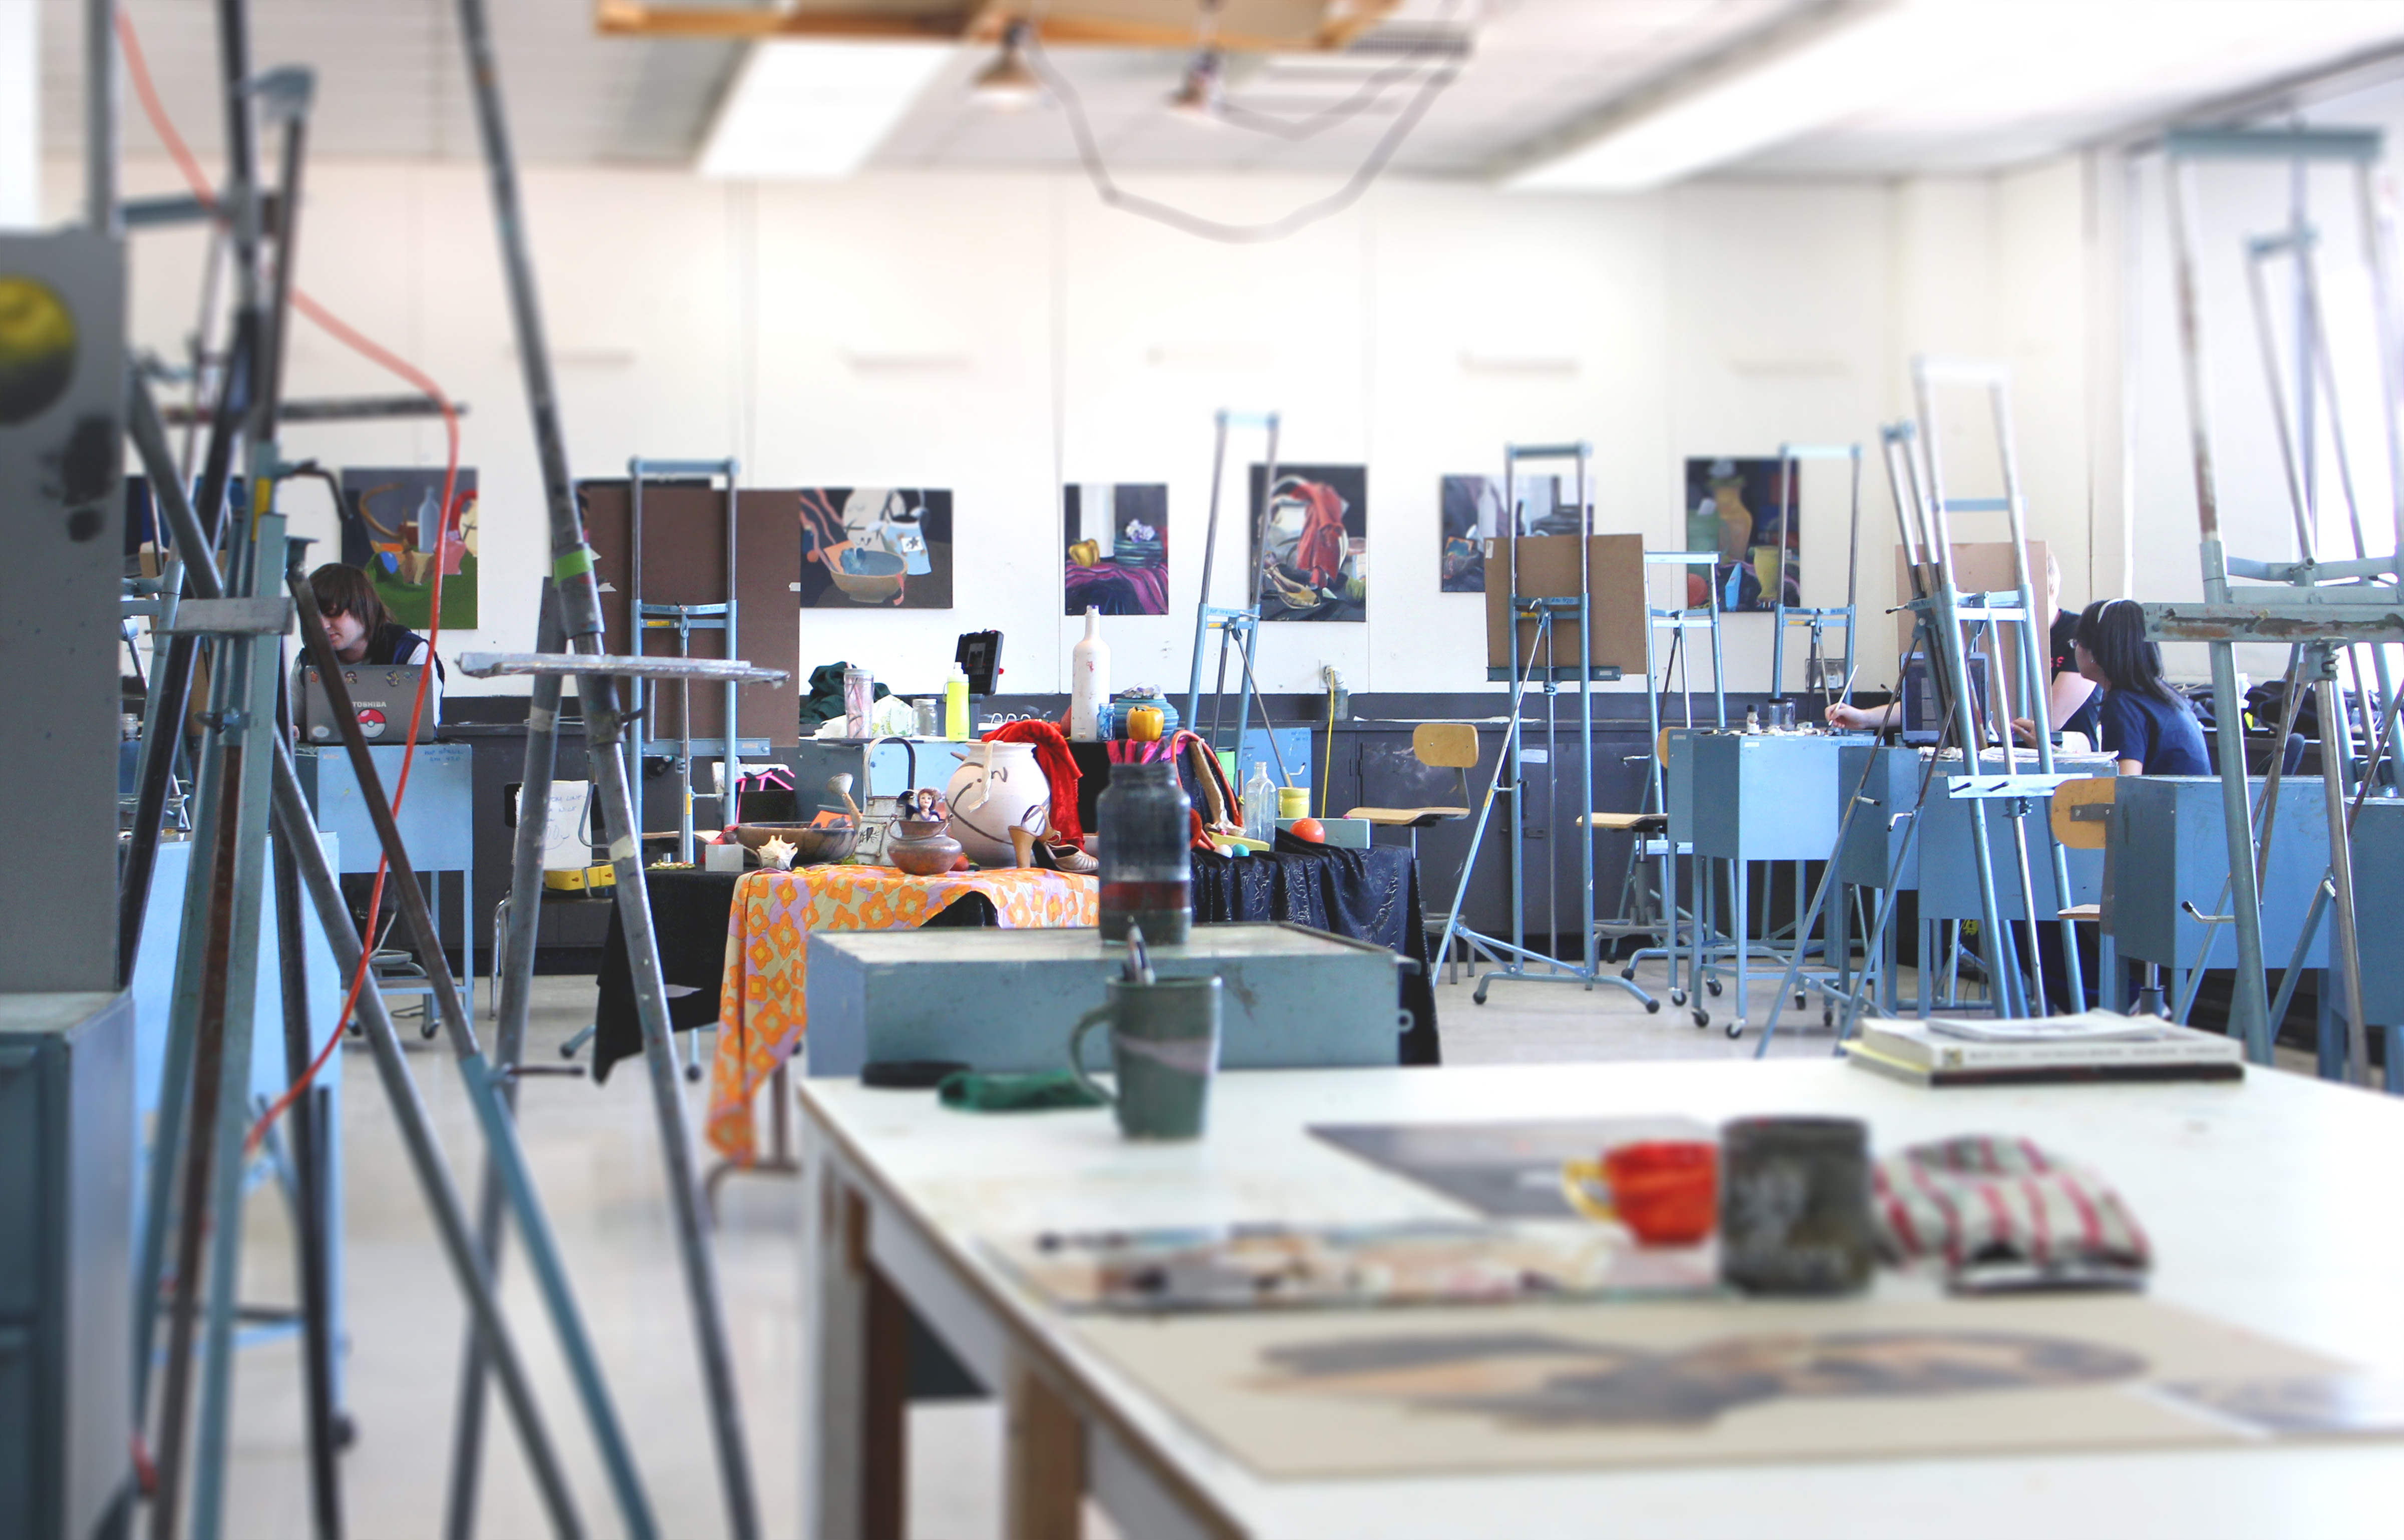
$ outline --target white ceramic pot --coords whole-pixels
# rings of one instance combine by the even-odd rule
[[[1040,833],[1047,823],[1051,789],[1031,745],[1005,742],[979,742],[968,746],[945,792],[952,833],[971,860],[985,865],[1014,865],[1015,855],[1008,832],[1014,826]]]

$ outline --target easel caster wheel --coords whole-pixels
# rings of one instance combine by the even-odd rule
[[[1740,1039],[1742,1035],[1746,1026],[1741,1019],[1730,1021],[1725,1028],[1726,1034],[1730,1040]]]
[[[1706,979],[1706,988],[1712,996],[1718,997],[1723,993],[1723,987],[1717,979]]]
[[[1709,1027],[1710,1019],[1708,1012],[1698,1007],[1692,1010],[1691,1014],[1695,1026],[1698,1029],[1703,1029]]]
[[[1823,1015],[1823,1027],[1833,1027],[1835,1023],[1835,1014],[1832,1006],[1824,1006]]]
[[[1648,999],[1645,1002],[1645,1008],[1648,1015],[1658,1015],[1660,1008],[1660,1001],[1656,999]]]
[[[1673,988],[1670,992],[1670,997],[1672,1004],[1683,1008],[1687,1002],[1687,994],[1683,988]]]
[[[1482,1006],[1487,1002],[1486,985],[1482,981],[1473,995],[1474,1002]]]
[[[1794,997],[1794,1006],[1799,1011],[1807,1006],[1807,997],[1804,992],[1797,990]]]
[[[703,1077],[703,1070],[699,1064],[687,1064],[684,1068],[684,1078],[691,1083],[699,1083]]]
[[[1619,976],[1625,981],[1633,981],[1635,971],[1631,964],[1622,968]]]

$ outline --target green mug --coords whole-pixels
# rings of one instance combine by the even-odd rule
[[[1198,1139],[1204,1131],[1209,1089],[1219,1057],[1222,988],[1218,976],[1162,979],[1149,985],[1110,979],[1108,1002],[1083,1015],[1069,1041],[1069,1066],[1078,1082],[1112,1107],[1124,1136],[1136,1140],[1178,1141]],[[1083,1066],[1083,1047],[1087,1032],[1108,1021],[1116,1094],[1097,1084]]]

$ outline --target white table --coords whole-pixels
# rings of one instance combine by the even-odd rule
[[[2274,1071],[2251,1071],[2245,1083],[1927,1092],[1826,1060],[1231,1072],[1217,1082],[1208,1140],[1190,1146],[1129,1146],[1103,1112],[971,1116],[941,1108],[932,1097],[818,1080],[803,1083],[804,1186],[804,1487],[807,1534],[831,1540],[900,1533],[905,1301],[1007,1405],[1006,1533],[1020,1540],[1076,1533],[1078,1494],[1087,1491],[1130,1537],[1247,1533],[1301,1540],[1419,1536],[1809,1536],[2340,1535],[2397,1533],[2404,1443],[2377,1441],[2090,1456],[2060,1455],[1272,1483],[1252,1475],[1060,1328],[1060,1318],[969,1244],[971,1235],[1251,1220],[1321,1221],[1460,1216],[1450,1202],[1310,1138],[1307,1123],[1581,1117],[1682,1112],[1712,1122],[1740,1114],[1821,1112],[1865,1117],[1880,1149],[1964,1131],[2016,1133],[2107,1173],[2156,1240],[2156,1297],[2389,1373],[2404,1373],[2404,1225],[2397,1223],[2396,1179],[2404,1167],[2404,1103]]]

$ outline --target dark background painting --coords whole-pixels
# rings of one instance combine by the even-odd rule
[[[803,609],[951,609],[953,605],[954,555],[953,495],[948,489],[820,487],[801,490],[801,517],[803,533],[799,599]],[[889,583],[854,584],[874,591],[864,600],[841,588],[817,554],[849,539],[858,529],[846,527],[846,513],[860,494],[881,500],[888,494],[899,500],[893,505],[906,513],[914,512],[924,541],[929,570],[922,574],[904,574],[898,595],[889,592]]]
[[[1314,585],[1309,574],[1292,565],[1292,531],[1271,542],[1279,557],[1276,571],[1282,582],[1265,580],[1259,542],[1265,467],[1257,463],[1249,468],[1248,524],[1252,557],[1251,572],[1259,588],[1261,618],[1265,621],[1365,621],[1366,578],[1354,580],[1340,572],[1326,575],[1326,581]],[[1279,497],[1296,496],[1304,484],[1324,488],[1341,503],[1341,519],[1349,555],[1365,567],[1367,538],[1366,468],[1359,465],[1279,465]]]
[[[1063,486],[1064,613],[1076,617],[1091,607],[1105,615],[1159,615],[1167,613],[1167,486],[1164,483],[1070,483]],[[1151,539],[1130,539],[1126,529],[1137,522],[1155,532]],[[1078,549],[1087,541],[1098,542],[1098,549]]]
[[[1786,477],[1787,463],[1774,457],[1689,457],[1684,463],[1684,501],[1687,551],[1714,551],[1718,556],[1712,567],[1688,567],[1688,605],[1699,608],[1708,602],[1705,583],[1717,590],[1722,609],[1772,609],[1778,605],[1782,590],[1788,607],[1799,606],[1799,539],[1793,486]]]

